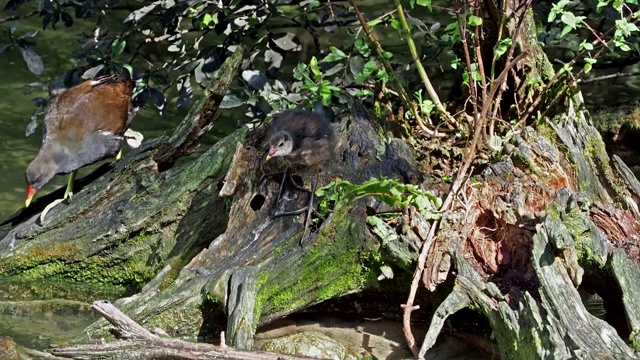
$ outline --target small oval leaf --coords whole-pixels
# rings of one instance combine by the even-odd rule
[[[111,49],[112,53],[112,56],[115,58],[119,56],[124,51],[126,44],[126,40],[125,40],[121,38],[118,38],[113,41]]]

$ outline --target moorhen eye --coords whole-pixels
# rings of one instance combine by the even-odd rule
[[[27,173],[34,175],[39,187],[43,186],[55,175],[61,173],[71,173],[63,199],[55,201],[45,208],[40,217],[42,221],[48,210],[71,195],[76,172],[79,168],[118,154],[118,159],[123,137],[133,117],[133,108],[131,102],[131,96],[133,85],[129,72],[126,68],[119,74],[108,75],[85,81],[64,91],[51,101],[45,112],[44,124],[46,135],[53,134],[44,138],[39,152],[29,165]],[[30,186],[24,206],[29,206],[35,192]]]

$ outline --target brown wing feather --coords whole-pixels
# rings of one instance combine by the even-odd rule
[[[99,82],[96,86],[96,80],[88,80],[63,92],[50,104],[45,115],[45,126],[46,136],[64,141],[68,144],[81,144],[82,136],[91,132],[106,131],[118,136],[123,135],[128,124],[132,85],[130,79],[125,81],[107,82]]]

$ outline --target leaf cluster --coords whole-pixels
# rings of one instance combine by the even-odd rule
[[[442,200],[430,192],[421,190],[415,185],[402,183],[398,180],[381,177],[379,178],[373,178],[360,184],[354,184],[346,180],[338,179],[331,183],[316,190],[316,195],[323,198],[319,208],[321,213],[326,213],[331,205],[345,201],[352,204],[365,197],[369,196],[381,201],[390,206],[402,210],[410,206],[415,207],[422,215],[426,220],[432,220],[440,218],[439,210],[442,205]]]

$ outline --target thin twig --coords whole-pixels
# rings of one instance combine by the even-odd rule
[[[640,72],[624,73],[622,73],[618,72],[618,73],[601,76],[588,79],[584,80],[582,79],[578,79],[579,83],[584,84],[601,81],[608,80],[621,77],[625,77],[636,76],[640,75]]]
[[[516,125],[517,128],[523,126],[528,118],[537,107],[546,93],[559,79],[563,73],[562,71],[557,71],[554,75],[547,83],[542,91],[540,91],[533,103],[528,107],[526,111],[521,117]],[[580,77],[584,71],[584,67],[578,73],[563,89],[555,98],[542,115],[544,116],[556,105],[559,100],[563,98],[567,91],[575,85],[577,81],[576,79]],[[572,59],[566,66],[572,66],[588,52],[584,49]],[[611,41],[604,43],[600,50],[593,56],[590,58],[597,59],[608,47],[608,45]],[[613,31],[616,27],[614,26],[608,30],[601,36],[604,38]],[[633,12],[625,18],[628,20],[633,17]],[[640,20],[640,19],[636,19],[632,24],[637,24]],[[597,44],[597,40],[594,40],[593,44]]]
[[[398,16],[400,22],[414,63],[424,85],[431,99],[434,103],[439,113],[440,113],[451,128],[458,128],[459,126],[453,117],[449,113],[441,102],[419,58],[416,46],[414,42],[405,16],[403,7],[399,0],[394,0]]]
[[[461,9],[457,0],[454,1],[455,7],[455,12],[458,24],[460,34],[461,38],[462,47],[465,58],[466,66],[467,66],[468,82],[471,97],[473,100],[473,112],[478,115],[477,99],[478,101],[477,91],[474,78],[473,80],[472,63],[471,58],[469,52],[469,46],[467,42],[466,31],[466,22],[463,21],[461,15],[460,16]]]
[[[371,31],[366,20],[358,8],[355,0],[349,0],[349,2],[353,7],[362,27],[373,45],[379,58],[388,74],[390,74],[400,96],[400,98],[404,105],[409,109],[416,120],[419,126],[424,132],[429,133],[433,131],[426,127],[414,104],[410,99],[405,89],[400,82],[393,69],[389,61],[384,54],[381,46]]]
[[[530,8],[532,1],[533,0],[529,0],[520,8],[521,10],[518,20],[518,23],[515,29],[514,33],[512,37],[513,40],[511,45],[505,62],[509,63],[514,55],[518,37],[523,25],[526,14],[526,9]],[[502,97],[505,90],[506,90],[506,86],[501,86],[495,99],[494,104],[494,108],[492,114],[492,118],[497,118],[497,112],[499,111]],[[493,121],[490,130],[490,134],[493,134]],[[513,13],[517,15],[517,9],[514,9]],[[514,102],[517,107],[517,101]],[[504,8],[506,9],[506,4]],[[514,96],[515,98],[515,91]]]

